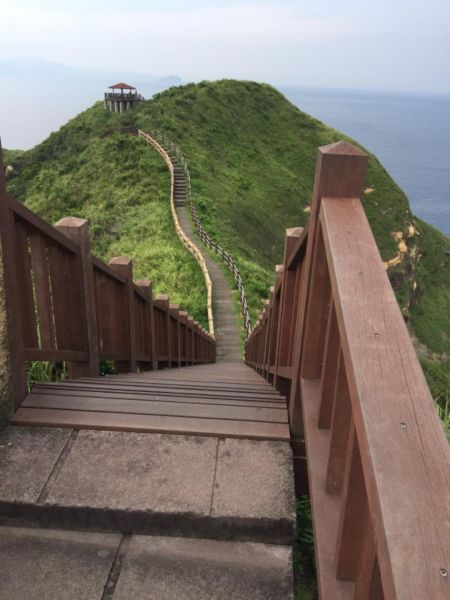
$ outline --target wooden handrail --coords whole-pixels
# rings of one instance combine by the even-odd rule
[[[171,177],[170,206],[176,232],[179,238],[188,251],[193,255],[200,267],[204,277],[207,294],[207,309],[209,329],[209,333],[214,337],[214,323],[212,307],[212,284],[208,269],[202,253],[193,241],[185,233],[181,226],[175,209],[174,196],[174,167],[171,159],[164,147],[160,145],[156,139],[149,134],[141,130],[138,130],[138,136],[142,138],[149,144],[154,147],[165,161],[169,169]]]
[[[168,148],[174,155],[178,163],[184,170],[187,186],[187,198],[193,221],[200,238],[207,247],[215,251],[231,272],[236,283],[242,307],[242,312],[244,320],[244,325],[247,336],[251,333],[252,328],[244,285],[241,275],[236,262],[233,257],[210,236],[203,226],[198,215],[192,196],[190,174],[187,162],[180,148],[161,131],[155,130],[148,133],[140,132],[138,133],[141,137],[148,136],[153,140],[152,144],[167,162],[167,158],[171,160],[165,149]]]
[[[290,427],[294,440],[305,440],[311,499],[320,597],[337,599],[442,600],[450,595],[450,450],[408,332],[384,268],[360,200],[367,158],[360,150],[344,142],[319,149],[311,213],[307,231],[287,230],[283,267],[278,268],[274,290],[246,344],[246,360],[289,398]]]
[[[95,376],[99,374],[99,361],[114,360],[116,372],[134,372],[138,366],[142,370],[210,362],[215,360],[215,339],[195,322],[190,328],[192,347],[189,357],[181,356],[181,345],[173,347],[169,318],[157,322],[150,282],[144,280],[134,283],[132,260],[126,257],[116,257],[107,265],[91,254],[90,248],[88,222],[84,219],[70,217],[61,220],[53,227],[6,193],[0,149],[0,224],[11,371],[11,387],[14,407],[19,407],[27,393],[26,360],[67,360],[70,377]],[[178,309],[172,308],[171,320],[180,324],[180,332],[185,326],[185,318]],[[168,316],[169,298],[162,309]]]

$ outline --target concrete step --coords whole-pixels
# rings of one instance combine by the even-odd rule
[[[0,436],[0,524],[134,533],[260,542],[286,545],[292,542],[295,518],[292,455],[289,443],[265,441],[111,431],[76,431],[68,429],[10,426]]]
[[[118,600],[221,600],[225,598],[244,600],[291,600],[293,596],[292,557],[290,547],[238,542],[218,542],[214,540],[122,535],[71,531],[0,527],[0,565],[1,597],[8,600]]]

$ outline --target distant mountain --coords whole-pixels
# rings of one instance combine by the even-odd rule
[[[84,69],[50,61],[36,57],[19,57],[0,60],[0,86],[2,90],[0,97],[0,135],[5,146],[12,148],[28,148],[45,139],[51,132],[56,130],[69,119],[94,102],[103,98],[103,94],[109,85],[122,81],[137,87],[139,92],[147,98],[170,87],[179,85],[183,82],[178,76],[170,75],[164,76],[140,74],[127,71],[107,71]]]
[[[162,77],[156,75],[140,74],[132,72],[95,70],[69,66],[64,64],[50,61],[37,57],[18,57],[0,60],[0,77],[29,78],[42,81],[49,79],[53,82],[59,80],[104,82],[105,86],[114,83],[119,79],[136,85],[140,84],[150,89],[152,94],[158,88],[182,84],[182,80],[177,76],[171,75]]]

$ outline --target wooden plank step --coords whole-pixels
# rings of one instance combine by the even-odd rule
[[[193,418],[239,420],[262,422],[287,423],[287,413],[286,409],[237,406],[231,406],[169,402],[147,401],[129,399],[125,401],[119,398],[107,398],[53,395],[30,394],[23,403],[22,407],[33,408],[58,409],[81,411],[150,415],[173,416]]]
[[[131,383],[140,385],[151,386],[166,386],[196,389],[211,389],[211,387],[217,390],[237,390],[245,392],[249,392],[273,395],[280,395],[279,392],[268,383],[261,385],[239,383],[233,384],[226,382],[214,382],[214,384],[202,381],[197,381],[193,380],[183,381],[179,379],[174,379],[170,380],[166,379],[147,378],[145,375],[139,376],[122,376],[112,376],[93,378],[65,379],[62,383],[109,383],[110,385]]]
[[[71,397],[79,397],[113,398],[125,401],[132,400],[144,402],[148,401],[169,402],[174,402],[190,404],[205,404],[214,406],[218,405],[263,408],[274,408],[287,410],[285,402],[273,402],[265,400],[243,400],[201,397],[194,397],[181,395],[162,395],[131,393],[114,389],[107,391],[71,390],[60,390],[56,387],[46,389],[44,388],[34,389],[30,396],[45,395]]]
[[[78,429],[102,429],[143,432],[166,433],[172,433],[184,435],[193,435],[227,437],[267,440],[289,441],[290,435],[288,424],[242,421],[147,415],[138,415],[50,409],[19,408],[11,420],[14,425],[29,425],[67,427]]]
[[[128,393],[144,394],[163,395],[174,395],[179,394],[184,396],[197,397],[197,396],[220,399],[263,400],[275,402],[284,402],[284,399],[279,395],[259,394],[219,391],[215,391],[214,389],[198,390],[187,388],[176,388],[171,386],[161,387],[148,387],[131,384],[102,385],[101,383],[95,385],[87,383],[77,384],[58,383],[56,384],[39,384],[34,387],[34,391],[51,389],[66,390],[80,390],[112,392],[114,391]]]

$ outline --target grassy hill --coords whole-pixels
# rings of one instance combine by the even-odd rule
[[[119,115],[109,113],[98,103],[71,121],[35,148],[20,155],[16,154],[10,162],[14,170],[7,178],[9,192],[51,223],[65,216],[73,215],[89,218],[93,253],[106,261],[116,255],[126,255],[134,258],[134,279],[147,277],[152,280],[155,293],[169,293],[171,300],[180,303],[207,328],[205,293],[203,278],[194,259],[188,254],[177,238],[168,206],[170,187],[170,177],[165,163],[140,140],[121,131],[123,125]],[[10,152],[5,153],[5,164],[11,157]]]
[[[98,103],[71,121],[36,148],[11,158],[15,170],[8,177],[10,191],[52,222],[69,213],[89,217],[94,237],[94,250],[105,259],[120,253],[135,256],[137,275],[148,276],[205,324],[202,278],[195,264],[176,240],[168,209],[168,176],[164,163],[139,140],[121,133],[123,126],[137,126],[143,129],[161,129],[181,147],[190,165],[194,199],[207,229],[237,260],[245,280],[252,314],[256,314],[272,280],[274,264],[281,261],[285,228],[307,223],[317,147],[348,138],[298,110],[269,85],[225,80],[171,88],[124,115],[110,114]],[[441,395],[450,391],[450,366],[445,360],[450,351],[450,240],[433,228],[413,217],[406,197],[374,156],[370,156],[364,205],[383,259],[390,260],[398,254],[398,243],[393,236],[393,232],[403,232],[407,251],[402,256],[402,262],[389,270],[399,301],[422,345],[422,360],[430,381]]]

